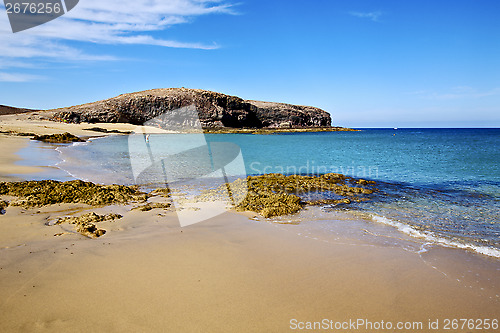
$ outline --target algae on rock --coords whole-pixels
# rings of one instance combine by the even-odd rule
[[[9,206],[9,203],[6,201],[0,200],[0,214],[5,214],[5,208]]]
[[[81,203],[95,206],[119,203],[126,203],[133,200],[137,200],[144,201],[148,196],[144,193],[140,192],[136,186],[112,185],[100,185],[89,182],[77,180],[63,182],[51,180],[43,180],[41,181],[5,182],[0,182],[0,195],[8,195],[18,197],[18,199],[10,203],[13,206],[31,207],[48,205],[62,203]]]
[[[86,141],[68,132],[66,132],[62,134],[42,135],[40,136],[36,135],[31,139],[34,140],[53,143],[67,143],[78,142],[82,142]]]
[[[169,197],[171,193],[170,189],[167,187],[163,188],[157,188],[151,192],[150,191],[150,195],[159,195],[165,197]]]
[[[149,211],[153,209],[165,209],[170,208],[171,204],[169,203],[147,203],[147,204],[133,208],[132,210]]]
[[[99,215],[93,212],[85,214],[78,217],[70,217],[60,218],[54,223],[57,225],[64,223],[67,223],[76,225],[76,230],[80,233],[88,237],[92,238],[96,238],[101,236],[105,234],[107,230],[97,228],[96,223],[107,221],[111,221],[122,218],[122,216],[118,214]]]
[[[259,213],[266,218],[276,216],[292,214],[298,212],[302,207],[301,199],[297,196],[293,194],[289,194],[281,193],[277,194],[269,191],[263,191],[259,192],[249,192],[245,199],[237,206],[237,209],[243,211],[253,211]]]
[[[249,176],[245,179],[238,179],[230,184],[230,194],[237,203],[236,209],[242,211],[253,211],[259,213],[265,217],[279,216],[296,213],[306,205],[331,204],[348,204],[353,201],[357,202],[368,200],[365,195],[372,194],[376,189],[370,188],[375,182],[350,177],[335,173],[311,176],[301,175],[295,175],[269,174],[257,176]],[[323,193],[327,192],[335,194],[336,199],[303,200],[301,196],[313,192]],[[226,184],[214,190],[205,191],[200,197],[205,200],[215,198],[226,192]]]

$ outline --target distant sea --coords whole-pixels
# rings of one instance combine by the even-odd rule
[[[374,222],[388,224],[409,235],[425,239],[429,242],[472,250],[486,255],[500,258],[500,129],[364,129],[358,132],[291,133],[271,135],[233,134],[205,134],[205,141],[231,143],[240,147],[247,175],[254,175],[275,172],[289,174],[316,174],[333,172],[376,181],[380,192],[370,201],[344,206],[324,206],[324,212],[353,211],[368,214]],[[127,136],[110,136],[82,143],[59,147],[57,166],[77,178],[102,183],[115,183],[134,184],[130,160],[132,148]],[[165,146],[171,145],[174,140],[172,135],[152,135],[150,140]],[[178,171],[181,175],[184,169],[180,166]],[[141,157],[148,161],[147,153]]]

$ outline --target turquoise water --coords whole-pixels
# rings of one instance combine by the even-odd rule
[[[326,207],[327,210],[355,210],[371,214],[375,221],[392,225],[406,233],[446,245],[451,245],[471,249],[490,255],[498,256],[500,247],[500,129],[367,129],[359,132],[310,133],[263,136],[231,136],[227,139],[222,135],[208,136],[209,141],[222,141],[229,140],[241,146],[249,175],[272,172],[310,174],[337,172],[356,177],[377,180],[381,195],[371,201],[345,207]]]
[[[421,185],[446,184],[468,181],[500,181],[500,129],[400,129],[396,130],[378,129],[371,129],[360,132],[333,132],[269,135],[207,135],[208,141],[228,141],[236,143],[242,148],[248,173],[279,172],[283,169],[293,171],[294,167],[305,173],[316,173],[324,171],[342,173],[357,177],[364,177],[393,182],[403,182]]]
[[[390,224],[404,232],[434,242],[471,249],[486,254],[500,257],[500,129],[368,129],[358,132],[297,133],[274,135],[222,134],[200,135],[212,144],[219,142],[231,143],[240,147],[246,174],[258,174],[275,172],[291,174],[315,174],[329,172],[337,172],[356,177],[376,180],[380,191],[374,200],[346,207],[324,207],[325,211],[347,210],[363,212],[371,216],[375,222]],[[111,136],[86,143],[58,148],[64,161],[58,165],[75,177],[102,183],[135,183],[136,175],[132,167],[140,159],[146,166],[149,160],[147,152],[139,153],[127,136]],[[164,147],[165,158],[168,151],[179,149],[187,142],[200,140],[187,135],[181,140],[175,139],[176,135],[151,135],[150,141],[159,147]],[[188,168],[198,164],[184,160],[170,170],[180,174],[175,177],[182,177]],[[151,170],[148,180],[157,179],[161,182],[164,178],[158,170]],[[244,175],[245,170],[237,169],[230,171],[232,176]],[[161,148],[154,153],[162,154]]]

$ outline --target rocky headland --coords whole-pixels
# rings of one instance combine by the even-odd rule
[[[324,130],[335,130],[339,127],[331,127],[331,118],[329,113],[316,107],[247,100],[234,96],[204,90],[181,88],[169,88],[167,89],[157,89],[120,95],[116,97],[92,103],[52,110],[52,119],[72,123],[126,123],[141,125],[150,120],[165,114],[175,112],[182,107],[194,106],[198,112],[200,123],[203,128],[214,130],[229,129],[305,129],[320,128]]]
[[[13,107],[4,105],[0,105],[0,116],[3,115],[19,114],[24,113],[35,112],[40,110],[38,110],[29,109]]]

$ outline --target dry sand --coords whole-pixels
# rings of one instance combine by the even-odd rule
[[[340,235],[334,237],[304,236],[299,225],[278,225],[250,219],[244,215],[228,212],[204,222],[181,228],[173,211],[158,209],[146,212],[133,211],[127,206],[114,206],[95,209],[79,205],[57,205],[29,210],[9,206],[5,215],[0,215],[0,332],[292,332],[290,320],[295,319],[302,322],[324,320],[343,321],[365,319],[375,322],[421,321],[424,329],[400,330],[406,332],[442,332],[445,318],[500,319],[499,262],[451,249],[439,249],[423,255],[395,247],[382,246]],[[101,213],[112,212],[125,215],[123,219],[100,224],[108,233],[96,239],[89,239],[75,232],[71,225],[46,225],[57,217],[87,211]],[[21,146],[24,139],[0,137],[0,146],[3,152],[1,175],[19,172],[13,152]],[[54,124],[17,125],[13,122],[9,128],[16,126],[22,131],[44,130],[55,134]],[[458,275],[470,269],[471,259],[477,269],[483,267],[489,279],[476,280],[470,275]],[[428,330],[428,319],[440,321],[440,330]],[[70,128],[56,123],[63,132]],[[376,330],[381,333],[399,330]]]
[[[28,113],[8,115],[0,115],[0,132],[33,133],[38,135],[55,134],[61,134],[65,132],[69,132],[74,135],[86,137],[92,137],[103,136],[105,134],[89,130],[91,128],[97,127],[109,130],[115,130],[125,132],[146,128],[148,133],[170,133],[167,131],[158,129],[154,127],[140,126],[122,123],[101,123],[89,124],[87,123],[73,124],[44,120],[46,116],[42,116],[47,112],[36,112],[34,113]]]

